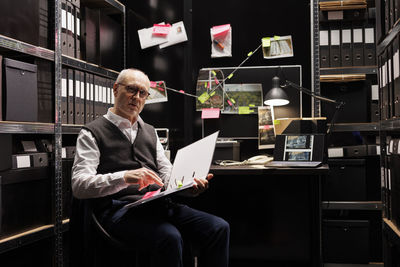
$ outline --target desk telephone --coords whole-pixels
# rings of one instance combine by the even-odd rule
[[[273,157],[266,155],[257,155],[259,156],[255,156],[243,161],[223,160],[218,160],[214,162],[217,164],[222,166],[226,166],[245,165],[264,165],[269,162],[273,160]]]

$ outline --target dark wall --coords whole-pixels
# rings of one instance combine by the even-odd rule
[[[185,0],[151,0],[147,1],[123,1],[127,8],[127,66],[140,68],[146,72],[152,80],[165,80],[168,87],[179,89],[194,94],[198,72],[200,68],[209,67],[237,66],[246,57],[248,53],[259,46],[262,37],[278,35],[292,35],[294,46],[294,57],[271,60],[263,59],[261,49],[243,66],[299,65],[303,65],[303,87],[311,88],[311,65],[310,26],[310,3],[306,1],[287,0],[275,1],[236,1],[221,0],[217,1],[205,0],[201,1]],[[195,112],[195,99],[177,94],[173,92],[168,92],[168,103],[152,104],[146,106],[142,114],[143,118],[157,127],[170,127],[172,137],[179,145],[189,143],[201,137],[200,119],[200,112]],[[170,24],[183,20],[190,41],[162,49],[154,47],[141,50],[136,31],[162,21]],[[212,26],[231,23],[232,29],[232,57],[211,59],[210,29]],[[310,99],[303,95],[303,116],[310,116]]]

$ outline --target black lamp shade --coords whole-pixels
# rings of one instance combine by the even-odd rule
[[[264,98],[264,103],[267,105],[276,106],[280,106],[285,105],[289,103],[288,96],[283,89],[279,87],[280,81],[279,77],[275,76],[272,80],[272,89],[270,89],[267,93]]]

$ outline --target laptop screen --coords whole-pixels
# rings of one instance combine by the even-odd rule
[[[290,134],[292,135],[277,135],[276,138],[274,153],[274,161],[323,161],[324,149],[324,134],[300,134],[296,135]]]

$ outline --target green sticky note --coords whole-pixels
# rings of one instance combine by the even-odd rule
[[[262,38],[262,46],[265,47],[269,47],[271,46],[271,42],[270,37],[264,37],[266,38]]]
[[[278,36],[274,36],[274,40],[279,40],[281,38]]]
[[[233,77],[233,73],[232,73],[226,78],[231,79]]]
[[[255,105],[253,104],[249,104],[249,107],[255,107]]]
[[[234,99],[232,98],[231,97],[230,101],[235,104],[236,103]]]
[[[216,76],[216,72],[213,70],[211,71],[214,76]]]
[[[210,95],[206,92],[205,92],[199,96],[198,99],[202,104],[210,98]]]
[[[215,95],[216,92],[214,91],[210,94],[210,98],[211,97],[214,95]]]
[[[278,120],[274,120],[274,125],[279,125],[280,123],[280,121]]]
[[[182,182],[180,181],[177,182],[177,187],[179,188],[183,186]]]
[[[251,112],[249,107],[247,106],[239,106],[239,114],[250,114]]]
[[[252,52],[250,52],[246,55],[249,57],[254,53]]]

